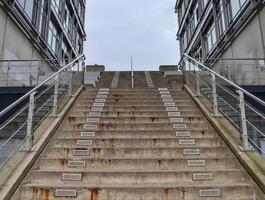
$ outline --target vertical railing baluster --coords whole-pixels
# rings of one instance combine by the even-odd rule
[[[53,104],[52,117],[57,117],[58,103],[57,105],[58,101],[59,87],[59,73],[55,78],[54,93]]]
[[[239,95],[239,103],[240,115],[241,123],[242,143],[241,150],[243,151],[247,151],[252,150],[248,140],[248,136],[247,123],[246,119],[245,106],[244,93],[240,90],[237,91],[237,92]]]
[[[216,82],[216,78],[215,74],[211,74],[212,78],[212,89],[213,105],[213,116],[217,116],[219,115],[218,110],[218,102],[217,97]]]
[[[201,96],[200,85],[200,77],[198,76],[200,76],[199,72],[199,68],[197,62],[196,64],[195,72],[196,82],[196,96]]]
[[[24,144],[22,147],[22,150],[25,151],[30,151],[32,149],[33,145],[33,121],[34,115],[33,117],[35,105],[35,95],[37,92],[35,91],[31,93],[29,99],[29,103],[28,118],[27,123],[26,136]]]

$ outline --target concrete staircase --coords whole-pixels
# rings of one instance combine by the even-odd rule
[[[102,77],[98,84],[101,88],[92,88],[86,87],[44,151],[24,180],[12,199],[30,199],[35,200],[40,199],[51,200],[55,199],[122,200],[200,200],[233,200],[249,200],[264,199],[257,195],[258,191],[254,183],[233,155],[199,111],[183,89],[181,83],[176,87],[167,89],[165,79],[156,72],[150,72],[150,78],[155,77],[152,81],[156,88],[148,88],[144,80],[136,81],[136,88],[131,89],[128,81],[126,72],[121,72],[116,88],[109,89],[114,73],[103,73]],[[145,74],[138,72],[135,76],[145,78]]]

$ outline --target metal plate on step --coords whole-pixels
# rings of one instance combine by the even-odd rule
[[[168,116],[171,117],[179,117],[180,116],[180,112],[168,112]]]
[[[167,88],[158,88],[159,91],[167,91],[169,89]]]
[[[91,146],[92,144],[92,140],[77,140],[77,145],[84,146]]]
[[[164,104],[165,107],[175,106],[175,103],[173,102],[168,102],[170,103],[167,102],[165,103]]]
[[[93,112],[102,112],[103,111],[103,107],[92,107],[91,110]]]
[[[90,150],[88,149],[73,149],[73,156],[89,156],[90,154]]]
[[[161,96],[162,95],[167,95],[171,93],[168,91],[160,91]]]
[[[108,95],[108,91],[100,91],[99,90],[98,95]]]
[[[170,118],[171,122],[174,123],[180,123],[184,121],[184,119],[182,118]]]
[[[89,115],[91,117],[101,117],[102,113],[101,115],[101,112],[90,112]]]
[[[99,118],[87,118],[87,122],[90,123],[99,123]]]
[[[95,132],[81,132],[81,137],[95,137]]]
[[[55,192],[55,197],[77,197],[77,192],[76,190],[68,189],[56,189]]]
[[[189,131],[177,131],[176,133],[176,137],[190,137],[191,136],[191,132]]]
[[[208,180],[212,180],[213,178],[213,174],[211,173],[193,173],[192,178],[194,181]]]
[[[202,197],[221,197],[221,190],[219,189],[202,189],[200,190],[199,191],[199,196]]]
[[[96,98],[99,99],[106,99],[107,97],[107,95],[97,95]]]
[[[105,104],[103,103],[93,103],[93,107],[104,107]]]
[[[166,98],[172,98],[171,95],[161,95],[161,98],[165,99]]]
[[[165,102],[172,102],[175,101],[171,98],[163,98],[162,101]]]
[[[185,124],[173,124],[173,128],[176,129],[186,129],[187,127],[187,125]]]
[[[200,155],[200,150],[198,149],[183,149],[183,155]]]
[[[188,167],[205,167],[206,165],[206,161],[204,160],[188,160]]]
[[[95,99],[95,102],[98,103],[102,103],[106,102],[106,99]]]
[[[193,139],[180,139],[179,142],[180,145],[194,145],[195,144],[195,140]]]
[[[82,177],[81,173],[63,173],[62,176],[62,180],[65,181],[80,181]]]
[[[84,129],[89,130],[96,130],[97,129],[97,125],[95,124],[85,124],[84,127]]]
[[[68,167],[85,167],[86,166],[86,162],[84,161],[74,160],[70,160],[72,161],[68,161]]]
[[[100,91],[109,91],[109,88],[100,88]]]
[[[178,108],[176,107],[166,107],[166,111],[170,111],[168,112],[174,111],[172,112],[177,111],[178,111]]]

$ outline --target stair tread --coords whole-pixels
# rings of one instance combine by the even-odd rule
[[[147,188],[194,188],[213,188],[234,187],[253,187],[253,185],[248,183],[237,182],[229,183],[214,183],[201,185],[195,184],[194,185],[190,183],[185,185],[186,184],[165,184],[167,183],[159,184],[132,184],[128,184],[124,183],[119,185],[115,184],[98,184],[100,185],[90,184],[92,185],[86,184],[76,183],[68,185],[63,184],[59,182],[57,183],[27,183],[22,185],[22,187],[32,187],[53,188],[73,188],[71,189],[78,188],[88,188],[86,189],[93,188],[103,188],[101,189],[108,188],[113,188],[121,189],[132,188],[136,189]]]
[[[188,169],[174,170],[164,169],[160,170],[156,170],[150,169],[146,170],[140,169],[132,169],[126,170],[128,169],[121,169],[105,170],[92,170],[76,168],[73,168],[69,169],[36,169],[32,171],[41,172],[60,173],[76,173],[80,172],[85,173],[208,173],[227,172],[225,173],[234,172],[243,172],[243,170],[241,169],[232,169],[234,168],[226,169],[219,169],[213,170],[207,169],[187,170]]]

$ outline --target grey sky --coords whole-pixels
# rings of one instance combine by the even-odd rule
[[[179,48],[177,40],[176,42],[177,17],[174,11],[174,7],[176,0],[87,0],[86,21],[86,25],[87,41],[85,41],[85,52],[87,60],[87,64],[104,64],[107,70],[130,70],[130,57],[134,56],[135,70],[157,70],[160,64],[177,64],[179,57]]]

